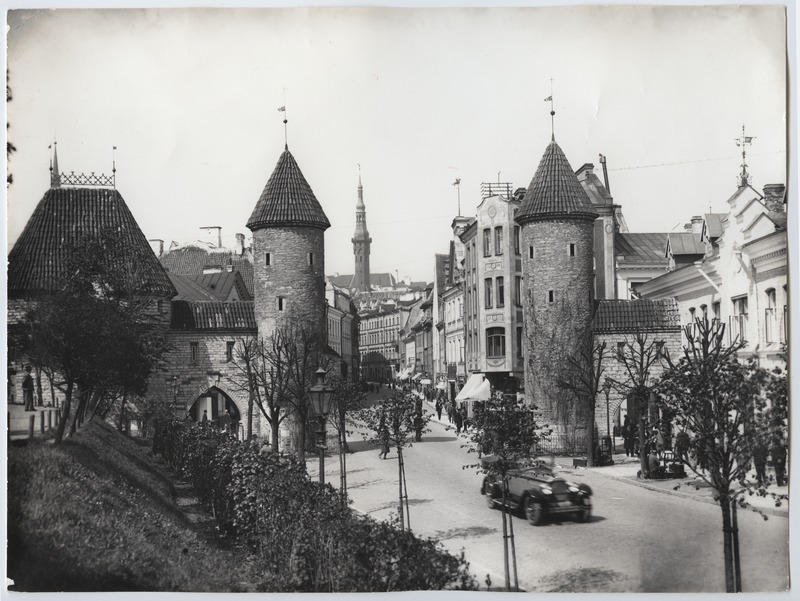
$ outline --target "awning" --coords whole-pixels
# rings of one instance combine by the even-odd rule
[[[411,379],[414,381],[415,381],[419,380],[422,377],[422,373],[418,373],[411,377]]]
[[[473,395],[484,381],[484,376],[481,374],[471,374],[464,386],[456,397],[455,401],[462,401],[475,398]]]
[[[429,378],[424,378],[420,380],[420,384],[425,385],[430,385],[432,382],[433,381]]]

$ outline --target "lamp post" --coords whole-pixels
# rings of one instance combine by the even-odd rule
[[[316,372],[316,383],[309,391],[312,405],[312,409],[319,420],[319,428],[316,433],[317,435],[316,445],[319,451],[319,483],[325,485],[324,459],[324,455],[326,447],[326,419],[330,411],[333,395],[333,389],[325,385],[326,370],[321,367]]]
[[[611,429],[610,424],[610,410],[609,399],[610,393],[612,386],[611,380],[607,377],[605,379],[602,387],[605,395],[606,403],[607,425],[607,434],[609,437],[610,444],[611,446],[610,450],[610,454],[613,455],[614,447],[614,440]]]

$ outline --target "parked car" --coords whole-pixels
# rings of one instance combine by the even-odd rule
[[[508,484],[509,488],[506,505],[511,510],[522,509],[527,520],[534,526],[539,526],[548,518],[553,519],[564,515],[573,517],[580,522],[590,522],[592,507],[591,501],[592,489],[586,484],[576,484],[555,475],[549,467],[540,463],[528,463],[516,467],[510,471]],[[503,504],[502,483],[496,477],[488,476],[484,479],[480,492],[485,495],[489,507],[498,508]],[[497,459],[489,455],[483,459],[490,462]]]

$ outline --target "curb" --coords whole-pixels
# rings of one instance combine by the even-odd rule
[[[696,495],[670,489],[666,489],[635,480],[633,479],[601,472],[593,469],[589,472],[586,468],[573,468],[576,469],[583,469],[588,472],[606,478],[624,482],[649,490],[713,505],[718,505],[718,502],[713,499],[713,497],[702,495]],[[789,518],[789,513],[788,508],[781,508],[772,507],[768,508],[760,508],[757,510],[765,514],[777,517],[782,517]],[[748,507],[747,510],[755,512],[757,511]]]

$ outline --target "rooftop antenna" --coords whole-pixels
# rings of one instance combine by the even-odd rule
[[[544,99],[546,102],[550,101],[551,131],[551,141],[555,141],[554,134],[554,114],[555,116],[553,97],[553,79],[551,76],[550,81],[551,95]]]
[[[456,178],[453,184],[452,185],[457,187],[458,209],[458,216],[461,216],[460,194],[460,182],[461,182],[460,178]]]
[[[288,150],[288,136],[287,125],[288,121],[286,111],[286,89],[284,86],[283,90],[284,98],[284,105],[278,108],[278,111],[284,113],[284,119],[283,119],[285,139],[285,150],[289,151]]]
[[[742,148],[742,162],[741,166],[742,170],[739,176],[739,188],[750,184],[751,179],[750,175],[747,171],[746,156],[746,145],[752,145],[752,141],[754,137],[745,135],[745,124],[742,127],[742,136],[736,139],[735,138],[736,145]]]

